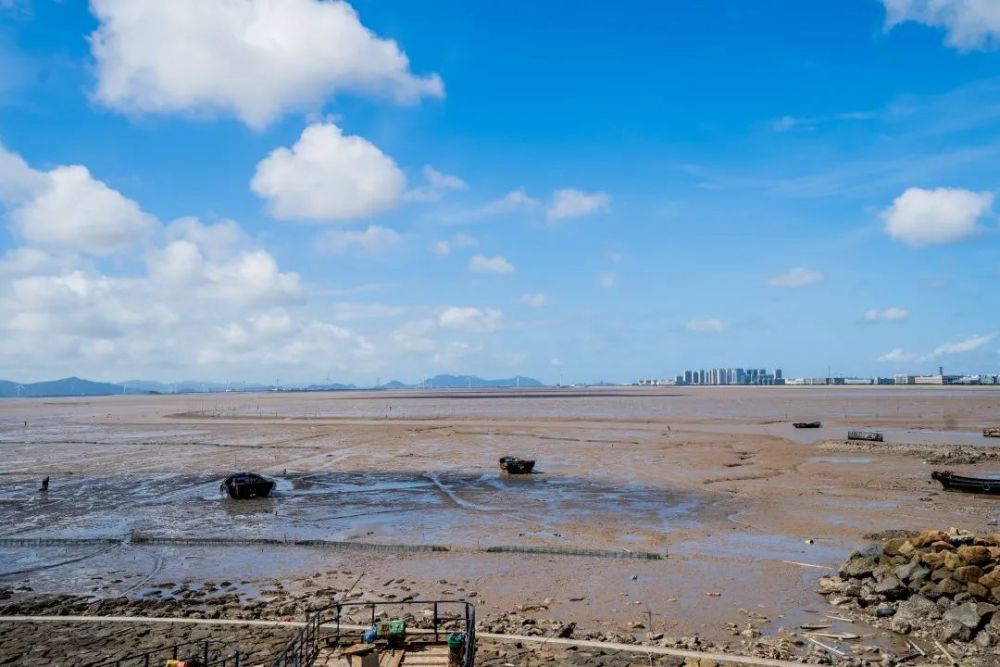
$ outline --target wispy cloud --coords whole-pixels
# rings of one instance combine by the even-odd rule
[[[600,212],[609,211],[611,199],[606,192],[596,192],[590,193],[574,189],[562,189],[554,191],[552,200],[546,209],[546,217],[550,222],[567,219],[581,217]]]
[[[996,332],[983,335],[977,335],[958,341],[946,343],[939,346],[923,358],[928,360],[950,355],[972,352],[984,347],[996,337]]]
[[[844,112],[815,116],[798,117],[787,115],[773,121],[770,127],[776,132],[785,132],[793,130],[812,130],[822,125],[839,122],[860,121],[873,120],[880,115],[876,112]]]
[[[996,332],[971,336],[961,340],[945,343],[940,345],[930,352],[922,355],[912,352],[907,352],[898,347],[878,357],[878,361],[889,363],[901,363],[917,361],[930,361],[953,355],[969,353],[979,350],[998,337]]]
[[[515,271],[514,265],[501,255],[489,257],[481,255],[474,255],[469,261],[468,267],[470,271],[478,273],[509,274]]]
[[[611,289],[617,286],[617,277],[615,273],[611,272],[603,272],[598,277],[598,285],[604,289]]]
[[[717,318],[704,318],[702,319],[692,319],[685,324],[685,327],[688,331],[696,333],[721,333],[725,331],[726,327],[723,321]]]
[[[517,300],[520,304],[533,308],[541,308],[545,306],[549,303],[549,297],[544,293],[527,293],[519,296]]]
[[[864,319],[869,322],[891,322],[900,321],[908,318],[909,313],[906,309],[895,307],[890,307],[883,309],[870,308],[864,312]]]
[[[817,283],[823,279],[823,274],[817,271],[803,267],[795,267],[783,273],[773,277],[768,280],[768,285],[772,287],[791,288],[795,288],[802,287]]]

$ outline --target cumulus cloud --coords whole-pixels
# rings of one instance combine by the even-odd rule
[[[45,172],[33,169],[19,156],[8,151],[0,144],[0,199],[8,208],[8,214],[18,233],[27,241],[46,246],[97,255],[104,255],[131,246],[147,237],[158,224],[152,216],[142,211],[137,203],[93,177],[87,168],[81,165],[59,166]]]
[[[481,255],[475,255],[469,259],[468,270],[478,273],[509,274],[515,271],[514,265],[501,255],[489,257]]]
[[[886,10],[886,30],[891,29],[901,23],[914,22],[933,27],[943,28],[946,32],[946,44],[962,50],[970,50],[997,47],[1000,42],[1000,4],[992,0],[882,0]]]
[[[302,299],[302,286],[298,274],[281,272],[275,259],[265,250],[242,247],[242,233],[232,229],[230,221],[207,227],[195,220],[186,219],[168,229],[168,236],[175,238],[162,248],[152,250],[147,256],[148,271],[154,287],[158,287],[169,293],[185,293],[208,299],[244,305],[271,306],[292,303]]]
[[[397,245],[402,242],[403,236],[393,230],[376,225],[370,225],[364,230],[329,231],[320,237],[319,244],[322,249],[337,254],[345,253],[352,248],[368,254],[375,254]]]
[[[258,164],[250,186],[253,192],[268,202],[270,214],[277,219],[297,219],[321,221],[356,220],[388,210],[397,205],[405,185],[405,177],[392,159],[362,137],[344,135],[341,129],[332,123],[316,123],[306,127],[294,146],[277,148]]]
[[[904,320],[909,316],[909,312],[905,309],[894,307],[889,307],[884,309],[880,309],[872,308],[865,311],[864,316],[865,320],[871,322],[890,322]]]
[[[721,333],[725,331],[726,327],[723,321],[717,318],[705,318],[703,319],[693,319],[687,322],[685,327],[688,331],[696,333]]]
[[[467,184],[457,176],[446,174],[435,169],[430,165],[425,165],[423,169],[425,184],[417,187],[406,193],[406,198],[410,200],[425,203],[440,201],[448,191],[459,191],[467,189]]]
[[[613,289],[617,284],[617,277],[615,273],[609,272],[603,272],[598,277],[598,285],[604,289]]]
[[[36,248],[28,247],[22,247],[7,251],[0,261],[0,274],[27,274],[40,272],[52,264],[52,259],[49,254]]]
[[[940,188],[929,190],[918,188],[909,188],[882,212],[881,216],[885,223],[885,231],[891,237],[913,247],[952,243],[975,236],[981,231],[980,221],[990,213],[994,198],[993,194],[954,188]]]
[[[607,193],[601,192],[589,193],[574,189],[561,189],[554,192],[552,200],[546,210],[546,218],[550,221],[554,221],[580,217],[599,212],[609,211],[611,198]]]
[[[541,308],[546,306],[549,302],[548,296],[544,293],[527,293],[519,296],[517,300],[520,304],[533,308]]]
[[[347,2],[311,0],[235,0],[217,3],[200,0],[91,0],[91,10],[99,24],[90,37],[91,52],[96,62],[97,86],[93,96],[105,106],[129,113],[233,114],[251,127],[261,128],[288,111],[320,109],[324,101],[341,91],[381,95],[407,104],[425,96],[442,97],[445,91],[438,75],[418,76],[411,73],[408,59],[393,40],[378,37],[362,24],[356,12]]]
[[[502,319],[502,311],[494,308],[458,307],[454,306],[444,309],[440,314],[438,323],[441,328],[476,333],[487,333],[495,331],[500,328]]]
[[[817,271],[803,267],[796,267],[769,279],[768,285],[772,287],[793,288],[802,287],[817,283],[822,280],[823,274]]]

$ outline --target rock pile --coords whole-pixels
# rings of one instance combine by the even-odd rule
[[[928,637],[947,643],[964,643],[993,652],[1000,644],[1000,535],[976,536],[968,532],[952,529],[948,531],[932,530],[873,543],[867,548],[850,556],[836,576],[821,578],[819,592],[827,597],[831,603],[870,614],[896,632]]]

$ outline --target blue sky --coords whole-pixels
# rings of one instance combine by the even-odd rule
[[[1000,371],[1000,262],[995,195],[1000,189],[1000,8],[957,0],[897,0],[617,3],[553,2],[203,2],[0,0],[0,376],[25,381],[74,374],[101,379],[344,381],[368,384],[393,377],[413,381],[444,371],[494,376],[531,375],[547,381],[635,380],[701,366],[783,367],[787,375],[874,374],[931,370]]]

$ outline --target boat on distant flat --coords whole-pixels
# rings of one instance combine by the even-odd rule
[[[504,456],[499,459],[499,466],[502,471],[511,474],[527,474],[531,473],[535,464],[535,460],[530,460],[520,459],[516,457],[508,456]]]
[[[793,425],[795,428],[802,429],[811,429],[820,428],[823,424],[819,421],[811,421],[809,422],[794,422]]]
[[[855,440],[875,442],[883,442],[883,433],[876,431],[863,431],[853,430],[848,432],[848,440]]]
[[[1000,438],[1000,427],[991,427],[983,430],[984,437],[989,437]]]
[[[932,478],[942,484],[944,489],[975,493],[1000,494],[1000,477],[992,478],[976,477],[957,475],[949,471],[935,471],[931,473]]]
[[[260,497],[267,497],[275,487],[275,482],[255,473],[242,472],[231,475],[224,480],[220,488],[226,491],[231,499],[248,499]]]

